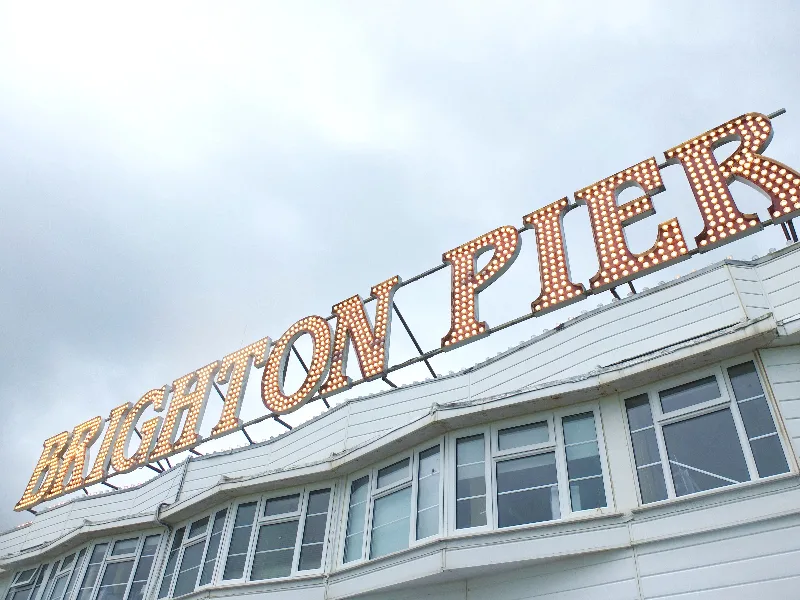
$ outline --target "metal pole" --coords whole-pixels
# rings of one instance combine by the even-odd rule
[[[432,376],[437,379],[437,374],[433,369],[429,361],[425,356],[425,354],[416,339],[414,335],[395,302],[393,302],[392,305],[406,331],[411,339],[415,347],[425,363]]]

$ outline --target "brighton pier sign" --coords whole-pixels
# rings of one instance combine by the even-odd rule
[[[331,317],[307,316],[296,322],[276,341],[264,338],[175,380],[172,384],[148,391],[136,402],[116,406],[105,420],[98,415],[43,441],[43,450],[15,511],[30,509],[38,504],[107,480],[109,476],[149,465],[177,453],[192,449],[199,443],[244,429],[239,415],[251,368],[262,368],[261,397],[270,417],[296,410],[311,399],[327,397],[362,382],[384,377],[397,369],[480,338],[501,328],[557,309],[662,268],[756,232],[767,224],[784,223],[800,215],[800,172],[763,155],[773,135],[769,117],[749,112],[666,151],[666,162],[660,165],[653,156],[576,192],[574,203],[564,197],[523,217],[521,227],[506,224],[443,254],[441,266],[404,282],[396,275],[374,286],[368,301],[376,301],[374,323],[370,322],[363,299],[357,294],[333,306]],[[448,265],[451,271],[451,323],[438,348],[407,362],[389,368],[388,359],[391,321],[394,293],[401,287]],[[522,230],[533,230],[538,250],[541,293],[532,303],[530,313],[493,329],[478,317],[478,294],[508,270],[520,251]],[[670,218],[657,225],[653,247],[643,253],[632,253],[626,241],[623,227],[655,213],[651,196],[664,190],[660,169],[675,163],[683,166],[705,226],[695,237],[696,248],[689,249],[678,219]],[[571,280],[562,228],[565,213],[581,205],[587,208],[600,268],[586,286]],[[286,364],[300,336],[311,336],[313,351],[304,382],[291,394],[284,391]],[[741,213],[728,186],[737,179],[759,190],[769,204],[770,221],[762,222],[757,215]],[[223,399],[223,407],[208,438],[198,434],[212,386]],[[349,344],[358,360],[361,378],[353,383],[345,372]],[[739,143],[733,155],[718,163],[712,150],[730,141]],[[629,187],[638,187],[644,194],[619,206],[618,193]],[[477,256],[491,252],[489,263],[477,271]],[[164,414],[139,423],[146,409]],[[136,451],[127,453],[135,432],[139,440]],[[98,442],[92,465],[87,464],[91,448]],[[225,393],[217,386],[228,384]],[[329,322],[335,320],[333,334]]]

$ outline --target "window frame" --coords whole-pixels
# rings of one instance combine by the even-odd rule
[[[613,513],[615,506],[609,468],[601,414],[599,403],[593,402],[540,412],[455,431],[448,435],[449,456],[446,469],[448,478],[447,497],[448,514],[452,516],[447,524],[447,536],[452,537],[468,536],[488,531],[499,532],[550,525],[574,519]],[[497,463],[509,460],[550,453],[555,452],[560,517],[552,520],[500,527],[497,497]],[[572,510],[563,428],[563,418],[587,413],[593,413],[596,439],[598,447],[606,506],[578,511]],[[475,527],[456,529],[456,440],[481,434],[484,434],[486,493],[487,524]],[[547,422],[549,440],[545,442],[503,450],[499,449],[499,432],[505,429],[542,422]],[[491,439],[486,444],[486,435]]]
[[[218,551],[218,559],[211,582],[204,587],[214,586],[220,587],[245,584],[258,584],[295,579],[299,577],[318,575],[324,572],[327,564],[326,559],[330,551],[330,540],[335,512],[337,487],[336,482],[321,482],[272,491],[268,493],[239,498],[228,506],[225,526],[222,534],[223,538]],[[292,521],[299,520],[290,574],[280,577],[252,580],[251,575],[252,567],[255,556],[255,547],[260,526]],[[299,570],[300,553],[302,552],[302,539],[305,531],[308,500],[311,493],[326,490],[330,492],[320,567],[316,569]],[[248,543],[243,571],[243,577],[234,579],[221,579],[228,559],[228,552],[234,528],[235,517],[240,505],[256,502],[255,513]],[[263,516],[267,501],[299,493],[299,510],[272,516]],[[224,508],[219,506],[212,514]]]
[[[346,479],[339,514],[340,530],[335,558],[337,570],[347,569],[402,552],[418,546],[425,545],[436,541],[446,534],[444,496],[446,471],[447,439],[444,436],[427,441],[370,467],[350,474]],[[406,488],[410,488],[408,544],[406,548],[377,557],[370,558],[372,539],[375,501]],[[439,447],[439,460],[438,513],[439,525],[437,533],[421,539],[417,539],[417,519],[419,495],[419,454],[435,447]],[[367,496],[361,552],[361,557],[344,563],[344,556],[352,488],[352,483],[365,476],[369,478],[367,485]],[[404,460],[409,460],[408,476],[383,488],[378,488],[378,471]]]
[[[660,381],[619,395],[620,405],[625,425],[630,462],[636,485],[637,499],[640,507],[656,506],[685,498],[692,498],[725,490],[752,483],[786,476],[797,472],[782,425],[782,418],[777,408],[760,361],[755,355],[748,354]],[[679,496],[675,493],[675,486],[663,431],[666,426],[728,409],[730,411],[749,476],[748,480]],[[789,469],[783,473],[763,477],[759,476],[751,446],[740,411],[739,403],[734,393],[728,369],[752,361]],[[632,433],[640,431],[631,429],[625,402],[641,395],[646,395],[650,407],[660,460],[645,466],[650,466],[660,463],[667,493],[666,499],[646,503],[642,501],[641,482],[633,451]],[[714,375],[721,394],[719,398],[665,413],[662,408],[659,393],[674,387],[703,379]]]
[[[198,516],[181,523],[173,528],[172,535],[166,536],[168,539],[162,562],[159,566],[159,583],[163,580],[164,574],[176,531],[183,529],[182,534],[183,538],[180,543],[173,572],[168,590],[163,600],[174,598],[173,593],[179,577],[181,567],[186,549],[202,540],[204,545],[200,561],[194,589],[185,595],[214,586],[217,580],[222,547],[227,535],[230,518],[231,503],[216,507],[209,511],[205,511]],[[217,557],[211,579],[209,583],[202,585],[200,583],[214,524],[215,515],[223,509],[226,510]],[[192,524],[203,519],[208,517],[208,523],[204,533],[191,538],[188,537]],[[145,589],[145,594],[149,590]],[[143,600],[148,600],[146,596]]]
[[[146,538],[157,535],[159,536],[159,541],[143,592],[143,599],[147,600],[151,587],[157,578],[160,582],[160,577],[155,577],[156,572],[160,575],[161,567],[155,560],[160,557],[166,537],[168,542],[171,537],[162,530],[148,529],[136,532],[136,535],[121,535],[99,538],[84,546],[86,551],[73,589],[70,593],[70,598],[66,597],[62,600],[71,600],[76,597],[88,569],[92,552],[95,546],[103,543],[107,544],[98,574],[92,587],[92,592],[87,600],[96,600],[101,586],[102,580],[109,564],[126,561],[133,555],[133,562],[124,593],[123,599],[127,600],[133,583],[133,578],[140,561]],[[133,538],[138,538],[135,552],[123,555],[111,556],[115,542]]]

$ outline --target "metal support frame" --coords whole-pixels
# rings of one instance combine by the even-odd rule
[[[633,284],[633,281],[628,281],[628,285],[630,289],[633,294],[636,294],[637,292]]]
[[[617,292],[615,287],[611,287],[609,291],[610,291],[613,296],[618,300],[622,299],[621,298]]]
[[[392,305],[406,331],[413,343],[415,347],[429,371],[434,378],[437,378],[437,374],[432,367],[428,359],[422,349],[417,340],[395,302],[393,302]]]
[[[272,416],[273,420],[274,420],[290,430],[292,429],[292,426],[287,423],[280,418],[277,414],[273,414]]]
[[[783,223],[787,225],[793,241],[795,244],[799,241],[797,232],[794,224],[792,218]]]

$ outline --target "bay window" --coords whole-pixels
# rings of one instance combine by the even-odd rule
[[[183,596],[212,581],[221,537],[227,514],[227,509],[222,509],[211,514],[195,520],[187,525],[176,530],[174,534],[158,594],[158,598]]]
[[[607,480],[598,432],[598,418],[594,410],[577,413],[559,413],[498,424],[486,429],[469,431],[455,437],[455,521],[452,527],[456,530],[469,530],[475,528],[503,528],[559,519],[572,513],[605,507]]]
[[[232,530],[227,548],[225,567],[222,574],[222,581],[255,581],[285,577],[310,572],[319,572],[323,565],[325,543],[329,528],[332,488],[328,486],[321,488],[309,488],[241,503],[236,507]]]
[[[78,596],[78,600],[131,600],[135,597],[142,598],[161,536],[155,535],[129,538],[97,544],[93,548]]]
[[[771,409],[754,361],[745,361],[698,376],[685,378],[672,385],[662,385],[624,399],[641,500],[643,504],[686,495],[788,472],[789,467]]]
[[[440,530],[442,504],[441,459],[441,444],[432,444],[419,451],[385,465],[375,468],[351,481],[347,502],[347,517],[342,562],[347,563],[367,558],[373,559],[405,549],[416,542],[439,534]]]

